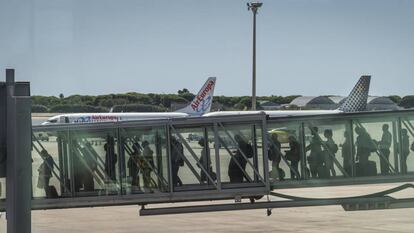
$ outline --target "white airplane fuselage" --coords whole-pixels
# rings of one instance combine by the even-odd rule
[[[288,110],[272,111],[268,110],[270,111],[228,111],[214,112],[208,113],[203,115],[203,117],[226,116],[233,116],[251,114],[255,114],[264,113],[270,117],[282,117],[299,116],[320,115],[331,114],[335,114],[342,113],[342,111],[338,110]]]
[[[139,113],[133,112],[135,113],[75,113],[63,114],[55,116],[49,119],[41,125],[55,124],[74,123],[86,123],[109,122],[128,121],[150,119],[156,119],[177,118],[181,118],[190,116],[189,114],[177,112],[149,112]]]

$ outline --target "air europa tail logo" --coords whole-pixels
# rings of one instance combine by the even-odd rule
[[[210,80],[206,86],[196,97],[192,103],[191,106],[194,111],[198,111],[196,110],[198,109],[200,104],[206,96],[210,90],[214,87],[214,81],[212,80]]]

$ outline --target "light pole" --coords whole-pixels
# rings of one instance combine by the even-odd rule
[[[252,71],[252,110],[256,110],[256,16],[258,9],[259,8],[264,4],[260,2],[249,2],[251,3],[247,3],[248,9],[249,11],[250,9],[253,13],[253,52]]]

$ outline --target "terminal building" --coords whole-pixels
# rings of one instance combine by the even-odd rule
[[[313,109],[330,110],[338,108],[342,104],[343,104],[347,97],[339,96],[302,96],[294,99],[289,105],[292,106],[296,106],[301,109]],[[370,96],[367,101],[367,108],[369,111],[384,110],[397,110],[401,108],[388,97]]]

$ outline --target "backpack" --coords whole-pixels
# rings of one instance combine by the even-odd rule
[[[335,143],[332,149],[334,150],[332,151],[334,154],[338,152],[338,145],[336,144]]]

